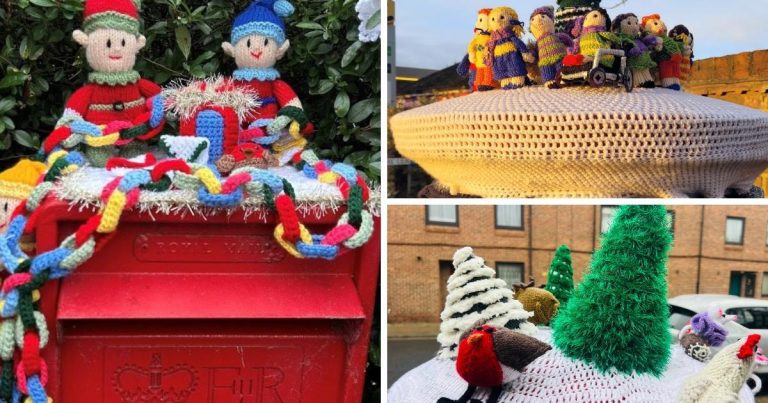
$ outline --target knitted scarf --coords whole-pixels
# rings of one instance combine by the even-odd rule
[[[488,44],[487,51],[484,61],[486,65],[490,66],[493,64],[492,61],[495,49],[497,43],[505,39],[516,37],[514,30],[514,26],[519,26],[523,27],[525,25],[521,22],[516,20],[511,20],[509,25],[501,29],[495,31],[491,33],[491,38]]]

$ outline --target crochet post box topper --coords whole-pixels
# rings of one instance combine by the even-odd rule
[[[249,129],[238,135],[238,144],[251,143],[270,148],[280,155],[281,163],[285,163],[302,150],[306,142],[301,135],[313,130],[307,119],[301,102],[292,87],[280,78],[280,73],[275,67],[276,63],[284,57],[291,44],[286,37],[286,29],[283,18],[292,15],[294,8],[292,4],[285,0],[255,0],[248,8],[235,18],[231,34],[231,41],[222,43],[223,52],[234,58],[238,68],[233,74],[236,85],[249,88],[258,94],[260,105],[252,111],[252,116],[240,125]],[[299,126],[287,132],[292,123]],[[233,150],[224,150],[228,153]]]
[[[134,68],[137,54],[146,45],[146,38],[140,34],[139,10],[140,0],[85,0],[83,29],[74,31],[72,38],[85,49],[87,62],[93,71],[88,75],[88,83],[74,92],[66,103],[64,113],[53,133],[43,142],[43,152],[49,153],[58,148],[74,148],[82,144],[93,150],[128,144],[135,139],[146,140],[156,136],[162,129],[164,122],[164,106],[160,87],[153,82],[142,78]]]

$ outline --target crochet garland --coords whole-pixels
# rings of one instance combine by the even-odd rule
[[[363,178],[349,165],[319,160],[312,151],[304,151],[296,160],[296,167],[307,176],[325,183],[335,183],[347,201],[347,212],[342,215],[336,226],[324,235],[313,234],[299,221],[293,189],[288,181],[266,170],[248,167],[237,169],[226,179],[220,180],[208,166],[188,163],[178,159],[161,161],[150,170],[134,170],[112,181],[102,189],[102,208],[55,249],[30,258],[20,248],[21,237],[34,231],[42,203],[53,193],[54,183],[59,177],[72,173],[85,164],[83,155],[58,149],[48,157],[49,169],[27,199],[15,210],[6,233],[0,237],[0,259],[10,274],[0,289],[0,359],[3,363],[0,378],[0,401],[17,402],[26,394],[32,403],[49,403],[45,387],[48,377],[47,366],[39,352],[49,342],[46,321],[36,303],[40,298],[39,288],[48,281],[65,277],[91,257],[115,232],[123,212],[137,204],[141,190],[162,191],[172,187],[197,190],[198,198],[203,205],[216,208],[232,208],[238,206],[247,195],[262,192],[268,208],[277,215],[279,222],[274,231],[275,240],[289,253],[298,258],[316,258],[333,259],[348,250],[360,247],[370,239],[374,230],[373,215],[362,207],[369,197],[369,190]],[[19,364],[14,369],[14,353],[20,350]]]

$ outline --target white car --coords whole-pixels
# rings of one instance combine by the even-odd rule
[[[670,330],[676,342],[680,330],[689,322],[694,315],[707,311],[710,306],[714,304],[722,308],[725,314],[738,316],[735,321],[727,322],[724,326],[728,332],[725,344],[730,344],[750,334],[759,334],[761,338],[759,345],[768,354],[768,301],[751,298],[746,298],[728,295],[708,294],[691,294],[678,296],[668,300],[670,311],[669,322]],[[768,376],[768,366],[759,366],[755,366],[755,372],[764,376]],[[713,352],[719,351],[719,348],[713,348]]]

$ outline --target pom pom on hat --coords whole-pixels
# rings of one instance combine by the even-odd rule
[[[40,177],[46,171],[46,165],[42,163],[24,159],[19,161],[16,165],[11,168],[0,173],[0,197],[7,197],[22,200],[28,197],[29,194],[37,183]]]
[[[294,6],[289,2],[285,0],[276,0],[272,6],[273,11],[280,17],[287,17],[293,14],[295,10]]]
[[[235,18],[231,35],[231,43],[235,44],[240,40],[248,36],[256,34],[272,38],[277,42],[281,44],[285,41],[285,25],[282,18],[292,15],[295,10],[293,5],[286,0],[256,0],[245,10]]]

